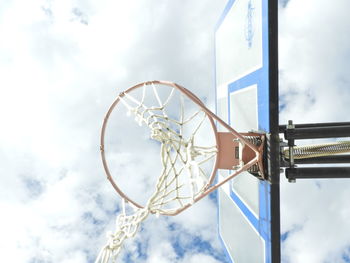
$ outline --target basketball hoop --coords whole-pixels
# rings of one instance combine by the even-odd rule
[[[180,213],[231,179],[244,171],[249,171],[260,179],[264,179],[263,154],[265,135],[256,132],[240,133],[236,131],[208,109],[197,96],[180,85],[165,81],[151,81],[138,84],[121,93],[111,105],[104,119],[101,134],[100,146],[103,165],[107,178],[123,200],[123,205],[128,204],[134,208],[134,214],[127,215],[125,208],[117,220],[117,229],[114,234],[110,234],[108,243],[101,251],[96,262],[108,262],[118,254],[124,240],[135,235],[141,222],[145,220],[149,214],[164,215],[172,216]],[[112,177],[105,153],[105,135],[110,116],[117,105],[124,106],[127,112],[134,117],[136,122],[147,127],[150,131],[150,138],[160,142],[162,170],[158,178],[153,195],[146,197],[146,205],[142,205],[129,197]],[[206,125],[212,130],[208,133],[212,134],[214,141],[213,145],[201,145],[199,138],[199,131]],[[218,169],[232,170],[230,175],[221,180],[215,180]],[[173,116],[167,113],[173,99],[178,102],[178,114]],[[195,109],[187,116],[184,100],[190,100]],[[203,165],[212,162],[212,168],[209,175],[204,172]],[[228,131],[218,132],[215,122]]]

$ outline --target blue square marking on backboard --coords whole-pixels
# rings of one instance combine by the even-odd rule
[[[263,78],[260,76],[268,76],[268,61],[265,61],[265,57],[269,55],[264,54],[263,67],[259,69],[232,83],[228,84],[228,108],[230,110],[230,94],[241,89],[243,89],[252,85],[256,84],[258,88],[257,87],[258,95],[257,93],[258,101],[258,127],[259,131],[270,132],[269,121],[269,97],[268,90],[269,88],[268,77]],[[228,109],[228,119],[230,120],[230,116],[231,114]]]

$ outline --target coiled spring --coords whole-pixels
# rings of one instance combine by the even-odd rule
[[[260,136],[244,136],[244,138],[254,145],[259,146],[261,145],[262,141]],[[251,166],[247,171],[257,177],[261,179],[262,179],[259,172],[260,172],[259,166],[256,164],[255,164]]]
[[[260,146],[262,142],[261,137],[259,136],[242,136],[251,143],[257,146]]]
[[[293,147],[293,153],[294,159],[302,159],[319,157],[340,154],[349,153],[350,151],[350,141],[338,141],[340,142],[336,142],[314,145]],[[289,159],[289,149],[284,149],[283,154],[284,158]]]

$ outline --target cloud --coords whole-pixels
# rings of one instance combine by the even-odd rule
[[[154,1],[141,1],[137,3],[98,1],[41,1],[31,4],[13,1],[1,9],[0,28],[2,35],[0,56],[1,90],[0,116],[3,123],[0,155],[3,164],[0,168],[2,183],[0,187],[0,204],[5,211],[0,223],[0,246],[4,249],[3,258],[12,262],[93,262],[100,248],[106,241],[105,234],[107,230],[114,230],[115,215],[120,209],[119,198],[105,178],[99,154],[99,133],[105,111],[119,92],[138,82],[158,78],[176,81],[195,91],[202,99],[213,95],[213,32],[215,23],[223,7],[225,1],[219,4],[208,1],[181,1],[161,3]],[[182,232],[175,234],[169,230],[175,219],[162,218],[157,221],[150,218],[136,238],[135,243],[129,242],[124,255],[127,263],[129,251],[139,251],[137,244],[144,244],[140,258],[146,262],[172,262],[183,260],[187,253],[180,257],[172,235],[181,236]],[[189,226],[195,226],[196,237],[220,249],[214,220],[206,215],[203,220],[191,219],[184,228],[185,220],[180,218],[178,224],[182,230],[193,234]],[[150,160],[143,149],[135,159],[140,161],[136,166],[131,158],[125,159],[131,173],[124,178],[139,179],[132,176],[141,172],[151,174],[151,170],[142,167]],[[212,201],[208,200],[203,203],[211,207],[206,213],[208,207],[201,205],[196,211],[204,214],[216,212]],[[201,256],[209,262],[215,262],[212,255]],[[128,136],[137,135],[131,131]]]
[[[279,32],[280,38],[280,92],[283,98],[288,98],[288,109],[281,112],[281,121],[286,122],[286,114],[295,116],[295,121],[309,122],[346,120],[347,116],[345,109],[349,98],[348,87],[350,80],[347,69],[350,53],[348,46],[350,38],[346,33],[349,24],[346,11],[349,6],[348,1],[340,1],[335,5],[326,1],[309,1],[305,3],[301,1],[295,0],[289,2],[286,8],[280,10],[280,28]]]
[[[114,229],[115,214],[120,210],[120,199],[105,178],[99,155],[99,133],[105,111],[118,93],[136,83],[152,79],[166,79],[175,81],[190,89],[209,105],[214,105],[214,48],[213,29],[226,1],[199,1],[141,1],[137,3],[117,1],[40,1],[35,4],[18,1],[7,2],[0,11],[0,29],[2,36],[0,50],[0,117],[3,123],[1,131],[0,204],[4,212],[0,220],[0,247],[4,249],[3,258],[12,262],[93,262],[100,248],[106,241],[105,232]],[[343,121],[347,119],[347,106],[349,99],[349,41],[347,12],[349,5],[346,0],[339,1],[335,4],[328,1],[308,1],[292,0],[285,3],[280,12],[280,66],[281,124],[290,119],[299,122]],[[348,219],[348,181],[298,181],[295,186],[281,181],[282,207],[283,257],[285,262],[346,262],[349,257]],[[151,217],[145,222],[136,238],[127,242],[123,254],[124,262],[135,258],[140,262],[226,262],[217,234],[215,204],[207,197],[177,217]],[[126,160],[130,182],[140,188],[136,198],[142,198],[143,189],[134,176],[140,172],[152,174],[152,169],[143,167],[154,160],[143,151],[133,158],[139,161],[137,166],[128,156]],[[129,131],[127,138],[137,134]]]
[[[350,6],[348,1],[340,1],[335,4],[325,1],[307,1],[291,0],[280,11],[280,50],[280,123],[284,124],[290,119],[297,123],[310,123],[340,121],[348,121],[348,103],[350,94],[349,90],[350,80],[348,72],[349,64],[349,51],[350,38],[347,33],[349,26],[347,10]],[[347,202],[348,196],[349,181],[337,179],[304,181],[298,180],[296,184],[289,184],[282,178],[281,191],[281,218],[283,239],[282,246],[282,254],[283,262],[348,262],[349,240],[349,224],[346,218],[349,214]],[[307,142],[297,141],[298,145]]]

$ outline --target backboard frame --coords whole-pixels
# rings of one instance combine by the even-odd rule
[[[264,116],[268,118],[265,121],[268,130],[265,130],[267,138],[265,162],[266,172],[268,180],[260,183],[259,187],[265,187],[264,191],[258,193],[270,193],[265,198],[264,202],[269,204],[268,210],[261,212],[267,215],[270,223],[262,227],[269,230],[264,239],[268,241],[270,245],[266,246],[265,263],[278,263],[281,261],[280,242],[281,238],[280,227],[280,193],[279,178],[280,174],[279,155],[279,116],[278,111],[279,107],[278,96],[278,0],[262,0],[262,9],[266,16],[263,15],[263,27],[268,33],[263,34],[265,48],[262,69],[266,71],[268,89],[266,94],[262,95],[267,97],[268,103],[267,112]],[[249,83],[249,79],[245,79],[246,83],[242,84],[242,78],[228,83],[227,96],[227,108],[230,108],[230,94],[241,87],[255,84]],[[237,0],[229,0],[217,24],[216,31],[219,29],[234,4]],[[240,206],[240,198],[236,196],[234,192],[230,191],[230,198],[234,201],[237,206]],[[218,101],[217,88],[217,78],[215,81],[216,91],[216,101]],[[230,120],[229,111],[226,119]],[[265,126],[258,129],[264,131]],[[243,204],[240,209],[246,209]],[[218,112],[218,105],[216,105],[216,112]],[[249,222],[253,224],[254,218]],[[236,81],[241,81],[237,86]],[[216,67],[216,79],[218,73]],[[221,240],[226,247],[225,241]],[[245,213],[249,214],[249,211]]]

